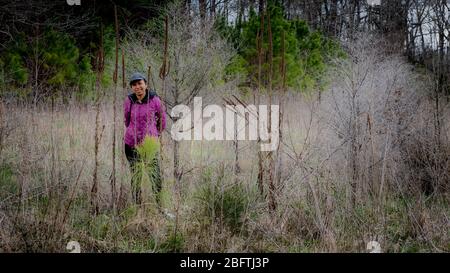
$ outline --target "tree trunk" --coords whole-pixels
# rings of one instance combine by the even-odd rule
[[[264,0],[259,0],[258,10],[258,14],[261,16],[264,12]]]
[[[199,0],[199,8],[200,16],[203,22],[205,21],[206,17],[206,0]]]
[[[174,148],[173,152],[174,162],[174,176],[177,187],[179,187],[181,180],[182,175],[182,171],[180,163],[180,155],[179,151],[180,149],[179,145],[179,141],[174,141]],[[174,118],[174,124],[178,119],[179,118]]]
[[[210,0],[210,18],[215,18],[216,10],[216,0]]]

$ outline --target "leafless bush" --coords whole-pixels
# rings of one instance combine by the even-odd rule
[[[342,151],[335,163],[346,170],[345,183],[349,183],[349,199],[353,204],[363,196],[368,194],[381,198],[389,186],[396,187],[391,178],[395,177],[399,169],[413,171],[402,164],[409,160],[405,152],[406,146],[419,144],[410,142],[425,128],[420,128],[418,123],[419,117],[424,114],[421,108],[426,102],[425,88],[412,67],[405,62],[401,56],[387,55],[383,50],[383,43],[374,37],[366,36],[347,46],[348,58],[336,60],[332,73],[334,80],[330,92],[325,95],[324,109],[327,114],[324,120],[329,122],[329,128],[335,135],[328,135],[337,147],[341,147]],[[433,143],[433,136],[427,140]],[[432,151],[433,147],[427,147]],[[402,184],[408,183],[404,180]]]
[[[396,155],[398,160],[398,165],[393,174],[393,178],[399,188],[409,194],[423,193],[427,196],[438,194],[445,194],[449,192],[450,182],[450,151],[448,129],[448,121],[441,123],[442,127],[438,133],[436,129],[435,115],[430,114],[434,112],[434,104],[424,102],[418,109],[419,113],[415,121],[414,130],[407,133],[399,137],[401,141],[399,153]],[[449,114],[447,109],[443,116],[448,118]]]

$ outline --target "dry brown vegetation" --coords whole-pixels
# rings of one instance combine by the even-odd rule
[[[287,94],[283,124],[282,165],[280,182],[275,189],[276,209],[271,211],[266,196],[260,196],[257,184],[259,143],[247,141],[239,141],[237,165],[234,142],[221,141],[186,141],[178,143],[180,184],[174,182],[174,143],[166,133],[162,166],[164,177],[162,202],[164,211],[177,214],[176,221],[157,210],[151,201],[138,207],[131,202],[128,165],[121,144],[112,153],[113,127],[119,136],[123,133],[121,126],[114,127],[113,105],[105,98],[99,106],[82,104],[74,100],[34,106],[17,102],[1,102],[0,181],[0,252],[65,252],[67,241],[79,241],[84,252],[364,252],[368,241],[377,240],[385,252],[450,252],[449,215],[450,145],[449,114],[445,99],[440,101],[442,111],[436,114],[434,102],[428,97],[431,78],[406,63],[401,56],[388,55],[381,43],[367,37],[345,46],[348,56],[334,61],[328,77],[329,87],[318,99],[315,95],[302,95],[292,90]],[[205,82],[195,94],[203,96],[208,103],[223,104],[223,97],[232,95],[231,90],[235,83],[209,85]],[[112,154],[116,155],[115,176],[119,197],[117,210],[110,210]],[[98,183],[98,214],[91,214],[90,193],[95,172]],[[172,63],[172,73],[194,73],[195,80],[204,81],[197,73],[201,68],[186,67],[186,63]],[[198,65],[193,54],[177,59]],[[183,94],[193,82],[188,80],[178,91]],[[223,49],[219,44],[213,44],[210,54]],[[99,136],[98,154],[95,154],[95,140]],[[248,103],[253,103],[252,98],[241,97]],[[168,87],[177,82],[168,78]],[[117,122],[123,124],[122,115],[118,115]],[[196,37],[198,47],[204,40]],[[176,100],[175,90],[173,104],[184,102]],[[261,103],[268,102],[261,96]],[[95,118],[98,112],[98,127]]]

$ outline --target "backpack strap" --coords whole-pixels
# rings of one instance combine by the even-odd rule
[[[151,89],[149,91],[149,99],[151,100],[156,96],[158,96],[155,90]]]

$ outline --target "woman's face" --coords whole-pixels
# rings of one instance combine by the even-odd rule
[[[144,80],[140,80],[138,81],[132,82],[131,87],[134,93],[139,97],[144,96],[145,94],[145,90],[147,89],[147,85],[145,81]]]

